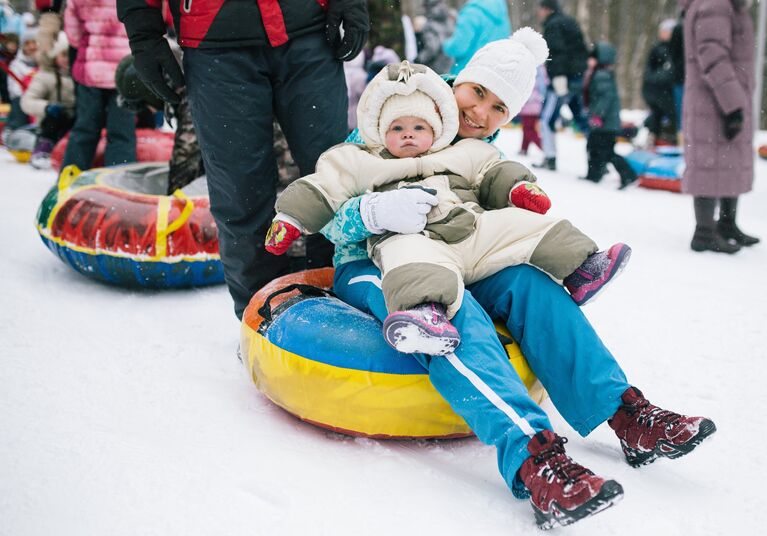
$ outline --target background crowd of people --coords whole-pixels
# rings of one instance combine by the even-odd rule
[[[54,143],[70,134],[62,164],[90,168],[100,138],[106,135],[105,165],[136,161],[136,126],[161,126],[163,113],[175,118],[177,148],[171,161],[172,188],[181,187],[207,169],[214,213],[218,215],[224,264],[231,263],[228,280],[240,313],[253,291],[281,273],[303,267],[330,265],[333,248],[320,236],[308,237],[306,245],[298,244],[290,261],[266,258],[259,247],[249,254],[236,245],[264,235],[273,206],[274,176],[283,186],[312,171],[318,156],[356,127],[356,104],[367,83],[385,65],[406,58],[452,77],[458,74],[477,50],[487,43],[509,37],[512,31],[506,0],[469,0],[457,11],[442,0],[424,0],[419,16],[409,19],[399,3],[335,0],[326,14],[322,9],[288,21],[283,34],[267,25],[246,29],[234,20],[238,15],[260,17],[260,13],[222,9],[234,31],[180,39],[174,30],[185,13],[149,8],[144,1],[90,0],[36,0],[35,9],[19,14],[4,0],[1,5],[0,100],[10,106],[2,138],[6,145],[29,149],[33,167],[48,168]],[[747,9],[749,0],[711,0],[710,4],[732,19],[739,32],[722,36],[710,47],[698,46],[691,24],[685,31],[684,17],[695,1],[679,0],[679,19],[662,20],[643,72],[642,94],[647,104],[647,146],[676,145],[686,139],[687,163],[684,189],[695,197],[696,229],[692,249],[732,253],[759,240],[742,232],[734,222],[738,196],[751,188],[751,96],[753,89],[753,30]],[[611,164],[620,176],[621,189],[636,181],[637,175],[614,147],[618,136],[632,131],[620,118],[621,98],[615,74],[616,50],[609,42],[589,43],[577,20],[565,12],[559,0],[540,0],[534,9],[550,52],[548,61],[539,68],[533,93],[514,121],[523,126],[521,154],[538,145],[542,158],[532,165],[550,170],[567,169],[571,163],[557,159],[556,130],[568,125],[587,138],[588,171],[584,179],[599,183]],[[697,121],[708,121],[708,116],[718,118],[719,137],[699,139],[712,125],[698,128]],[[263,59],[241,52],[242,46],[268,42]],[[294,73],[304,63],[322,74],[293,76],[280,66],[290,65]],[[259,66],[254,79],[254,93],[241,90],[243,76]],[[722,81],[712,96],[711,74],[698,68],[704,61]],[[225,94],[232,117],[225,118],[216,104]],[[322,39],[334,43],[327,58],[313,57],[329,50],[319,44]],[[248,178],[254,175],[271,178],[256,188]],[[251,148],[273,147],[273,151],[243,149],[243,138]],[[734,160],[729,146],[737,142],[739,158]],[[682,120],[682,97],[691,111]],[[250,114],[254,106],[273,113]],[[136,61],[118,71],[119,63]],[[264,68],[273,74],[260,79]],[[693,46],[685,59],[684,46]],[[310,104],[321,98],[323,107]]]
[[[74,164],[83,169],[90,167],[103,130],[106,136],[105,165],[127,163],[136,160],[136,126],[162,126],[162,113],[175,118],[177,149],[171,162],[172,187],[181,187],[205,169],[197,137],[231,147],[226,134],[241,135],[237,129],[226,129],[218,112],[207,118],[202,96],[194,96],[195,83],[186,88],[172,12],[147,12],[142,2],[126,2],[119,22],[116,0],[35,0],[34,9],[19,14],[4,0],[0,8],[0,102],[9,105],[2,140],[7,146],[31,150],[31,166],[47,169],[55,142],[70,134],[62,165]],[[685,189],[695,197],[696,230],[692,248],[731,253],[758,240],[743,233],[734,223],[738,196],[749,190],[752,181],[751,94],[753,90],[753,34],[747,0],[711,0],[715,21],[728,16],[737,31],[727,35],[712,30],[709,47],[699,46],[699,32],[684,24],[686,12],[697,4],[692,0],[679,0],[679,18],[662,20],[642,72],[642,96],[646,103],[647,147],[684,144],[688,154]],[[310,79],[314,94],[326,83],[322,111],[316,106],[296,114],[296,102],[311,102],[299,76],[295,87],[280,83],[285,105],[273,85],[264,96],[264,109],[274,106],[273,117],[264,116],[255,145],[273,147],[276,158],[244,164],[243,153],[221,155],[227,175],[235,161],[268,177],[277,173],[283,186],[312,169],[318,155],[356,127],[356,105],[365,86],[383,66],[406,58],[449,76],[457,76],[476,51],[489,42],[510,37],[511,28],[506,0],[469,0],[457,11],[442,0],[424,0],[420,16],[404,16],[400,3],[360,2],[355,16],[353,0],[331,2],[346,32],[334,47],[346,62],[330,61],[322,76]],[[620,118],[621,100],[615,73],[616,49],[604,40],[589,45],[577,20],[565,12],[559,0],[539,0],[536,15],[550,52],[548,61],[539,68],[533,93],[514,121],[522,125],[521,155],[535,144],[543,155],[534,166],[554,170],[570,165],[557,160],[556,130],[569,125],[587,138],[588,171],[584,179],[598,183],[613,164],[622,188],[636,181],[636,173],[614,149],[616,137],[637,132]],[[207,72],[205,45],[210,35],[189,45],[185,61],[186,78]],[[224,220],[241,221],[244,214],[257,214],[245,236],[266,225],[271,206],[269,194],[260,208],[241,207]],[[329,264],[331,248],[319,237],[310,240],[305,266]],[[227,49],[218,49],[214,65],[223,70],[205,84],[225,83],[227,72],[240,74],[237,62],[253,63],[239,58],[231,68],[219,67]],[[242,286],[243,297],[285,268],[269,258],[269,273]],[[298,33],[305,33],[301,25],[322,29],[326,15],[318,11],[296,26]],[[140,80],[141,67],[160,55],[153,79],[145,85]],[[710,132],[712,123],[698,126],[697,121],[718,120],[719,135],[700,140],[700,132]],[[711,74],[699,67],[705,61],[722,83],[711,91]],[[254,101],[250,94],[237,115],[241,121]],[[243,31],[242,43],[260,39],[257,31]],[[128,39],[132,28],[135,35],[152,33],[152,40]],[[239,259],[238,264],[264,263],[264,259]],[[729,146],[737,141],[739,158],[733,159]],[[271,45],[284,38],[265,31]],[[683,99],[688,109],[706,112],[682,114]],[[196,107],[198,118],[196,133],[191,116]],[[241,91],[231,94],[231,110],[236,102]],[[234,244],[242,231],[230,230]],[[262,60],[287,63],[290,57]],[[704,15],[698,24],[713,24]],[[158,95],[174,105],[167,109]],[[121,61],[131,63],[118,70]],[[223,190],[231,188],[231,176]],[[685,46],[693,46],[685,57]]]

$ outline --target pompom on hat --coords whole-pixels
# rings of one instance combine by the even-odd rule
[[[47,53],[48,58],[54,60],[60,53],[68,52],[69,48],[69,43],[66,34],[62,29],[58,34],[56,39],[51,48]]]
[[[479,49],[455,79],[454,86],[467,82],[480,84],[497,95],[509,110],[509,121],[518,114],[531,95],[535,82],[537,68],[547,60],[549,52],[546,42],[540,33],[529,27],[525,27],[516,31],[510,38],[494,41]]]
[[[20,42],[23,46],[27,42],[32,41],[36,41],[37,37],[38,31],[36,27],[29,27],[21,34]]]
[[[454,96],[450,87],[441,77],[428,67],[405,61],[387,65],[369,83],[360,97],[357,112],[359,133],[366,145],[373,147],[383,146],[386,131],[393,120],[399,117],[410,116],[419,117],[427,121],[434,130],[435,138],[431,150],[436,151],[446,147],[453,141],[458,131],[458,111]]]

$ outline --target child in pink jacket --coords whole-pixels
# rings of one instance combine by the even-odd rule
[[[76,83],[76,120],[72,129],[62,165],[74,164],[83,169],[90,169],[102,129],[106,128],[107,140],[105,155],[105,166],[134,162],[136,158],[135,113],[118,106],[115,85],[115,73],[117,65],[122,58],[130,53],[127,36],[123,24],[117,19],[116,0],[68,0],[64,16],[64,29],[72,47],[77,48],[77,56],[72,69],[72,76]]]

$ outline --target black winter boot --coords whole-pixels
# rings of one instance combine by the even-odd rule
[[[694,205],[696,221],[696,227],[694,235],[691,242],[691,249],[698,252],[705,251],[711,251],[731,254],[740,250],[740,246],[729,242],[718,233],[714,218],[714,213],[716,205],[716,199],[708,197],[694,197]]]
[[[583,179],[596,183],[600,183],[604,175],[608,172],[607,165],[603,162],[596,162],[590,159],[587,170],[587,175],[581,178]]]
[[[720,201],[720,216],[717,228],[718,232],[723,238],[734,241],[741,246],[751,246],[760,242],[760,239],[746,234],[739,229],[735,222],[735,218],[737,210],[737,205],[738,197],[733,198],[722,198]]]
[[[533,164],[533,167],[538,168],[546,169],[554,171],[556,170],[556,157],[546,157],[542,163],[538,164]]]
[[[696,226],[695,232],[691,242],[691,248],[695,251],[701,252],[704,251],[711,251],[732,254],[737,252],[741,249],[740,245],[731,243],[719,234],[717,230],[705,227]]]
[[[638,176],[625,159],[619,155],[615,155],[612,162],[620,176],[620,184],[619,189],[624,189],[638,180]]]

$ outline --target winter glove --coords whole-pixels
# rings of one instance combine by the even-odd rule
[[[589,121],[588,122],[590,127],[593,128],[601,128],[604,124],[603,119],[599,116],[594,115],[594,116],[589,117]]]
[[[556,96],[559,97],[563,97],[567,95],[569,91],[568,86],[568,81],[567,77],[563,75],[558,75],[560,76],[555,76],[552,80],[552,87]]]
[[[724,117],[724,122],[725,136],[727,140],[731,140],[735,138],[742,129],[744,120],[742,109],[737,109]]]
[[[551,200],[540,187],[531,182],[523,181],[514,186],[511,190],[509,196],[510,204],[515,207],[524,209],[541,214],[545,214],[551,206]]]
[[[44,115],[53,119],[59,118],[62,113],[62,108],[60,104],[56,103],[51,103],[46,106],[44,111]]]
[[[413,187],[378,193],[365,194],[362,198],[360,204],[360,212],[366,228],[374,234],[382,234],[387,231],[403,234],[413,234],[421,232],[427,223],[427,214],[438,202],[435,190]]]
[[[369,22],[369,17],[366,0],[329,0],[325,26],[326,40],[333,50],[336,58],[341,61],[349,61],[358,55],[365,44],[370,27]],[[341,36],[340,28],[343,23],[343,36]]]
[[[269,252],[275,255],[282,255],[287,251],[293,242],[301,236],[300,224],[285,214],[279,213],[274,219],[267,233],[265,240],[265,249]]]
[[[168,42],[164,37],[165,31],[165,25],[160,11],[151,8],[128,12],[121,17],[129,37],[129,44],[134,57],[134,66],[140,78],[149,89],[164,101],[173,104],[177,104],[181,101],[176,91],[185,86],[184,76]]]

